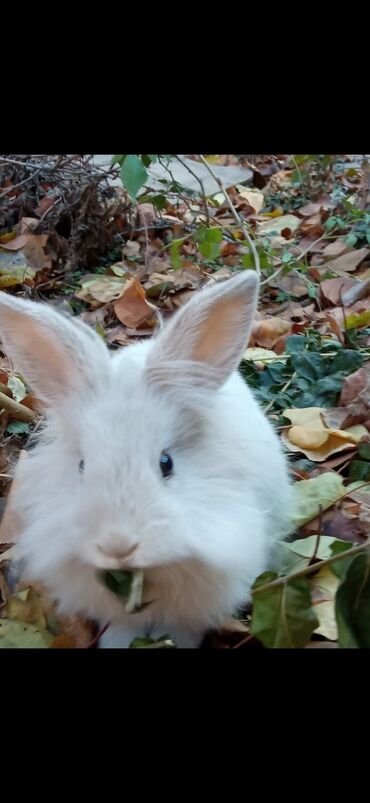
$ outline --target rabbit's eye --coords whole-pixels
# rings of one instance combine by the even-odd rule
[[[79,469],[80,473],[82,473],[84,469],[84,460],[81,460],[79,464]]]
[[[161,470],[163,477],[167,477],[170,476],[173,470],[173,461],[171,457],[168,453],[162,453],[159,462]]]

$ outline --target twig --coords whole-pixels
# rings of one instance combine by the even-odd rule
[[[4,409],[13,415],[19,420],[28,423],[32,423],[37,417],[35,412],[24,405],[15,401],[14,399],[10,398],[4,393],[0,392],[0,407]]]
[[[296,378],[297,374],[295,371],[290,378],[285,384],[279,393],[279,396],[286,391],[294,380]],[[275,402],[275,399],[274,399],[270,401],[270,402],[264,410],[265,415],[266,414],[270,411],[272,407]]]
[[[226,200],[234,218],[242,230],[246,241],[247,241],[254,258],[255,268],[259,277],[261,274],[259,256],[255,245],[249,234],[243,221],[236,210],[229,196],[221,179],[217,177],[212,168],[205,159],[203,155],[200,154],[200,159],[214,179],[222,192]]]
[[[319,515],[318,530],[315,544],[314,551],[310,559],[309,564],[310,566],[315,561],[319,546],[321,536],[322,526],[322,522],[323,510],[322,505],[319,505]]]
[[[12,397],[12,393],[9,387],[3,383],[1,381],[0,383],[0,392],[8,396]]]
[[[1,191],[0,193],[0,197],[7,195],[11,193],[16,189],[17,189],[26,183],[32,180],[41,170],[41,168],[38,168],[35,172],[18,183]]]
[[[193,170],[177,155],[176,158],[188,171],[198,182],[201,188],[201,193],[202,195],[205,212],[207,225],[210,226],[210,221],[206,195],[203,182],[200,177],[199,178]]]
[[[340,553],[330,558],[325,559],[289,575],[282,576],[264,585],[252,590],[251,594],[255,595],[277,586],[286,584],[290,581],[299,577],[302,577],[320,570],[324,567],[357,554],[370,548],[370,542],[367,542]]]
[[[297,261],[302,260],[311,249],[318,243],[326,237],[326,234],[322,234],[319,238],[308,245],[305,250],[299,249],[301,252],[299,256],[297,257]],[[276,271],[267,278],[261,282],[261,286],[268,284],[281,273],[285,266],[283,263],[281,266],[281,260],[279,260],[280,266]]]

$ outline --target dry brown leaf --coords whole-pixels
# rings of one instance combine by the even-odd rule
[[[314,215],[319,213],[321,208],[322,208],[320,203],[316,202],[317,203],[308,203],[298,209],[298,213],[302,216],[304,217],[308,217],[308,218]]]
[[[290,451],[298,451],[304,453],[311,461],[320,462],[325,460],[331,455],[344,450],[356,448],[357,444],[369,436],[363,425],[352,426],[346,430],[331,429],[326,426],[322,416],[323,408],[310,407],[308,408],[295,408],[284,410],[283,415],[291,421],[292,425],[288,430],[284,430],[281,437],[284,443]]]
[[[291,273],[284,276],[280,276],[270,282],[268,286],[287,292],[299,298],[307,296],[308,292],[307,286],[305,282],[297,276]]]
[[[2,250],[9,251],[16,251],[22,249],[26,243],[29,235],[22,234],[24,235],[19,235],[11,240],[6,242],[1,242],[0,247]]]
[[[331,515],[323,524],[322,530],[325,535],[338,539],[355,543],[362,543],[365,538],[360,525],[358,518],[347,518],[339,509],[334,509],[331,513]]]
[[[44,250],[48,237],[48,234],[37,235],[30,233],[26,234],[22,234],[7,243],[1,245],[1,249],[8,251],[15,251],[21,249],[26,258],[28,265],[36,270],[40,270],[44,268],[50,268],[52,263],[51,256],[46,254]]]
[[[281,337],[291,331],[291,323],[281,318],[271,318],[255,321],[253,326],[251,339],[249,345],[258,345],[264,348],[271,349]]]
[[[258,214],[265,204],[265,198],[263,193],[257,190],[244,189],[240,189],[239,194],[242,198],[246,200],[255,213]]]
[[[364,281],[356,281],[355,285],[345,290],[342,295],[342,302],[345,306],[349,306],[358,300],[362,299],[370,295],[370,280],[369,278]]]
[[[96,274],[87,274],[81,281],[82,289],[75,292],[76,298],[82,299],[88,303],[99,302],[105,304],[121,296],[128,282],[120,277],[100,275],[97,279]]]
[[[141,203],[138,207],[138,223],[140,227],[144,226],[148,227],[152,226],[153,222],[156,218],[157,214],[152,204],[150,203]]]
[[[350,251],[335,259],[325,262],[325,270],[330,270],[338,273],[355,271],[368,255],[369,253],[369,248],[363,248]]]
[[[146,299],[144,290],[139,281],[134,280],[127,283],[123,293],[120,297],[114,304],[114,312],[119,320],[129,328],[136,329],[143,324],[154,326],[156,322],[155,309],[150,305]]]
[[[279,217],[276,217],[258,225],[258,235],[263,236],[276,232],[279,236],[283,229],[290,229],[291,233],[297,229],[301,222],[297,216],[291,214],[287,214]]]
[[[140,252],[140,247],[141,249],[140,243],[137,241],[129,240],[123,248],[123,255],[127,257],[132,256],[138,256]]]
[[[359,286],[359,282],[355,279],[345,276],[339,277],[325,280],[320,283],[320,288],[322,296],[327,300],[328,300],[335,306],[339,305],[345,291],[355,286]]]
[[[343,379],[341,395],[339,399],[338,406],[345,407],[353,402],[363,401],[364,403],[368,403],[370,408],[370,361],[359,369]]]
[[[323,257],[332,259],[338,257],[347,252],[351,250],[351,246],[347,245],[345,241],[339,238],[324,247],[321,252]]]
[[[318,237],[324,232],[324,227],[321,221],[321,214],[317,213],[306,219],[300,224],[300,230],[303,234]]]
[[[37,218],[31,217],[22,217],[20,225],[20,234],[29,234],[33,232],[38,226],[40,222]]]
[[[56,202],[57,196],[58,195],[46,195],[41,199],[40,203],[36,209],[35,208],[35,213],[40,216],[44,215],[51,206]]]
[[[345,429],[348,427],[358,424],[362,424],[370,419],[370,409],[362,402],[355,402],[345,407],[340,407],[323,410],[323,417],[327,426],[330,428],[339,429]]]

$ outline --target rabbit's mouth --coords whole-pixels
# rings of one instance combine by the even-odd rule
[[[98,580],[115,595],[122,598],[125,608],[125,613],[139,613],[153,601],[143,601],[144,589],[144,574],[143,570],[124,571],[118,570],[99,570],[97,573]]]

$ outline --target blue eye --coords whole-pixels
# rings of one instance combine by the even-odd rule
[[[159,462],[161,470],[163,477],[169,477],[173,470],[173,461],[170,455],[166,453],[162,453]]]

